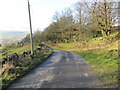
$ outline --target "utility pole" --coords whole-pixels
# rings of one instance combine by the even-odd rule
[[[28,9],[29,17],[30,29],[30,36],[31,48],[31,54],[35,54],[33,52],[33,40],[32,31],[32,27],[31,18],[30,7],[29,0],[28,1]]]

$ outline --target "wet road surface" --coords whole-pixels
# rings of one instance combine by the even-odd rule
[[[93,70],[92,70],[90,65],[80,56],[72,52],[58,50],[54,50],[54,53],[52,55],[36,68],[34,69],[26,75],[24,76],[20,79],[14,82],[9,88],[94,88],[98,86],[98,82],[96,78]]]

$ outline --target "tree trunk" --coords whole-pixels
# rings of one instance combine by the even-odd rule
[[[105,30],[101,30],[101,32],[103,36],[103,37],[107,37],[107,32]]]

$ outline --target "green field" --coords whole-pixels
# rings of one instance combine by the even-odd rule
[[[26,34],[17,34],[13,35],[1,35],[0,38],[2,40],[13,40],[17,38],[26,36]]]

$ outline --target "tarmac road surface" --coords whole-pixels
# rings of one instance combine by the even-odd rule
[[[36,68],[34,69],[26,75],[14,82],[9,88],[95,88],[99,86],[98,81],[95,76],[94,72],[91,67],[89,63],[85,61],[82,57],[72,52],[60,50],[54,50],[54,53],[52,55]]]

